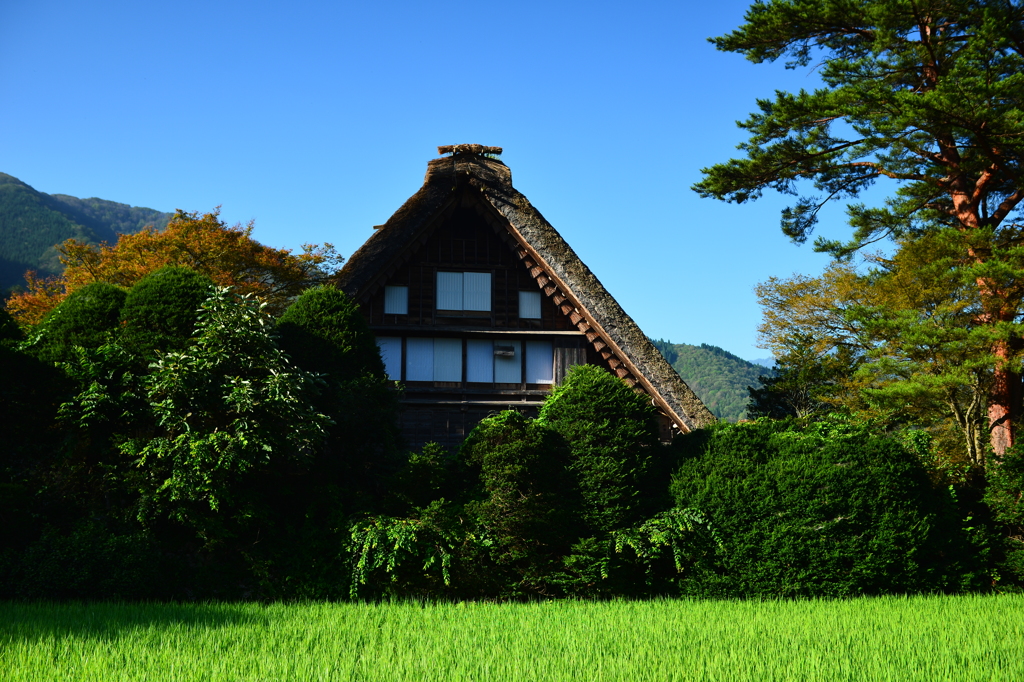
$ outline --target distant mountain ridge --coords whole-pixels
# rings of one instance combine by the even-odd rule
[[[42,193],[12,175],[0,173],[0,288],[6,289],[22,283],[25,270],[35,270],[41,275],[59,274],[63,268],[58,259],[55,246],[70,238],[93,244],[116,242],[118,234],[133,234],[152,224],[159,230],[166,226],[173,214],[96,198],[82,199],[67,195]]]
[[[760,387],[760,375],[770,376],[774,374],[772,369],[745,360],[716,346],[705,344],[698,346],[687,344],[674,344],[669,341],[651,339],[654,344],[666,359],[715,416],[733,422],[745,418],[749,397],[747,386]]]

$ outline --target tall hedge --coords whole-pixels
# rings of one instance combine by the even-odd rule
[[[561,385],[556,386],[540,411],[540,420],[555,429],[570,444],[571,467],[577,478],[584,505],[584,518],[593,533],[604,533],[633,524],[668,505],[663,499],[665,486],[652,480],[657,470],[657,459],[662,453],[659,443],[656,413],[647,396],[636,392],[612,374],[597,366],[581,365],[572,368]]]
[[[47,315],[36,330],[30,351],[44,361],[53,362],[71,360],[73,346],[96,348],[105,342],[109,333],[119,329],[121,308],[126,298],[126,293],[123,289],[104,282],[94,282],[77,289]]]
[[[301,369],[322,374],[325,385],[318,400],[318,408],[333,420],[327,445],[318,458],[316,465],[322,482],[342,485],[349,497],[360,496],[360,507],[373,506],[387,491],[386,481],[400,465],[401,440],[397,424],[398,404],[394,384],[387,379],[375,336],[353,300],[335,287],[322,285],[308,289],[293,302],[279,318],[277,325],[279,344]]]
[[[140,356],[158,351],[167,352],[183,349],[194,332],[201,305],[213,292],[213,281],[206,275],[185,267],[169,266],[152,272],[134,285],[128,292],[121,310],[123,325],[122,342]]]
[[[489,539],[489,557],[496,565],[512,573],[509,592],[529,593],[541,591],[546,578],[579,535],[578,513],[572,476],[568,470],[570,455],[564,439],[546,424],[525,417],[515,411],[507,410],[484,419],[473,430],[460,449],[460,457],[478,472],[485,498],[467,505],[467,511]]]
[[[836,597],[924,592],[952,592],[983,586],[988,576],[947,488],[934,488],[918,459],[893,438],[874,434],[866,427],[831,420],[802,428],[787,422],[763,421],[722,426],[680,438],[685,460],[671,484],[678,506],[700,508],[720,531],[725,546],[711,568],[696,572],[684,583],[684,591],[699,596],[732,597]]]
[[[344,293],[332,286],[322,285],[307,290],[287,308],[278,320],[277,327],[282,346],[300,366],[307,370],[325,373],[332,381],[346,381],[369,374],[379,377],[385,377],[383,362],[373,334],[354,301]]]

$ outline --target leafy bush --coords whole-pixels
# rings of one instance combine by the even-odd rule
[[[72,599],[83,600],[125,600],[167,598],[171,592],[166,581],[165,568],[158,546],[146,533],[114,534],[95,521],[84,521],[65,535],[51,529],[21,552],[5,552],[0,559],[0,597],[55,600]]]
[[[1004,540],[1004,556],[999,564],[1000,571],[1009,584],[1024,585],[1024,499],[1024,447],[1017,445],[1007,450],[1002,460],[989,468],[984,500],[991,512],[995,522],[1002,527]]]
[[[146,390],[159,426],[156,435],[127,441],[121,446],[124,453],[135,458],[147,477],[142,487],[142,515],[166,515],[188,523],[211,542],[229,520],[247,526],[265,502],[252,482],[267,471],[295,475],[305,469],[312,452],[321,446],[328,419],[314,409],[310,399],[314,378],[293,366],[273,342],[264,307],[250,296],[238,297],[221,288],[204,305],[195,337],[185,352],[163,355],[146,380]]]
[[[542,408],[543,419],[532,420],[510,410],[483,419],[466,439],[454,463],[435,445],[413,455],[397,477],[395,498],[406,502],[406,510],[357,520],[351,527],[348,551],[353,568],[353,594],[389,594],[455,598],[519,599],[568,595],[581,598],[640,597],[678,593],[679,577],[704,558],[718,538],[699,510],[671,508],[667,473],[659,479],[657,462],[671,454],[658,443],[653,411],[648,400],[599,367],[576,368]],[[452,484],[463,478],[460,492]]]
[[[317,408],[332,419],[328,442],[316,464],[321,479],[344,482],[350,496],[359,495],[361,507],[373,506],[388,492],[382,484],[399,469],[402,443],[397,423],[398,405],[394,383],[387,379],[375,337],[357,306],[346,294],[331,286],[317,286],[307,290],[293,302],[278,320],[279,346],[303,369],[324,375],[327,386],[316,401]]]
[[[583,518],[594,533],[605,533],[635,524],[643,518],[670,505],[664,494],[665,486],[652,479],[658,469],[656,459],[664,454],[659,446],[658,428],[655,411],[648,397],[634,391],[623,382],[600,367],[589,365],[572,367],[563,383],[555,388],[542,407],[539,418],[562,435],[569,444],[571,455],[571,467],[577,479],[583,502]]]
[[[331,380],[341,382],[361,377],[367,373],[384,378],[384,366],[374,336],[356,304],[346,294],[331,286],[322,285],[308,289],[286,309],[279,319],[277,325],[281,345],[301,368],[326,374]]]
[[[547,576],[579,534],[578,505],[575,499],[575,484],[568,468],[570,464],[569,450],[561,436],[543,422],[526,418],[518,412],[508,410],[482,420],[473,430],[462,446],[460,456],[469,464],[478,468],[480,483],[486,498],[468,503],[467,514],[474,519],[479,533],[488,549],[489,560],[506,572],[505,585],[506,596],[544,592]]]
[[[128,292],[121,310],[121,317],[124,322],[122,344],[133,349],[137,355],[148,355],[156,351],[166,352],[179,350],[185,346],[193,334],[201,305],[213,292],[213,282],[209,277],[189,268],[168,266],[147,275],[132,287]]]
[[[94,282],[73,292],[56,308],[44,318],[28,343],[28,349],[43,360],[50,362],[66,361],[72,357],[72,349],[76,346],[95,348],[103,344],[111,332],[119,328],[120,312],[126,298],[126,292],[121,288],[102,282]]]
[[[56,406],[68,389],[67,381],[60,370],[30,354],[0,342],[0,476],[7,474],[9,467],[33,466],[45,456],[52,455],[53,449],[60,437],[52,427],[56,412]]]
[[[718,425],[710,431],[681,438],[686,460],[674,478],[672,487],[678,506],[700,508],[719,529],[725,547],[711,567],[694,573],[684,584],[684,592],[702,596],[741,597],[845,597],[866,594],[954,591],[984,586],[988,576],[973,547],[948,490],[935,489],[917,458],[892,438],[872,434],[865,426],[834,419],[802,428],[786,422],[764,420],[736,425]]]
[[[476,578],[482,577],[474,559],[480,555],[480,547],[474,529],[462,513],[462,506],[437,500],[407,519],[381,515],[360,519],[351,524],[347,550],[351,563],[350,598],[356,598],[366,593],[376,596],[387,594],[435,599],[445,597],[487,596],[487,587],[478,588]],[[493,576],[486,576],[483,582],[490,585],[493,581]]]
[[[454,500],[463,500],[470,485],[468,475],[461,461],[436,442],[428,442],[418,451],[410,452],[404,465],[397,470],[389,486],[389,504],[397,514],[403,509],[427,507],[432,501],[441,499]]]

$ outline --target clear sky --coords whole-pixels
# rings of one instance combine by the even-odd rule
[[[812,68],[788,71],[779,64],[754,66],[740,56],[718,52],[705,40],[740,26],[748,2],[424,2],[234,2],[178,0],[172,3],[51,0],[0,1],[0,169],[44,192],[105,199],[163,210],[208,211],[219,204],[228,223],[256,220],[255,237],[267,245],[297,249],[303,243],[332,242],[344,256],[351,253],[421,185],[426,166],[440,144],[475,143],[504,147],[515,185],[550,221],[648,335],[685,343],[710,343],[752,360],[769,354],[756,346],[760,313],[752,288],[769,277],[820,273],[828,258],[790,243],[777,226],[785,198],[772,196],[742,207],[700,198],[689,189],[704,167],[729,158],[744,135],[734,124],[755,109],[755,99],[782,89],[814,88],[819,81]],[[831,237],[848,235],[840,209],[827,215],[819,232]]]

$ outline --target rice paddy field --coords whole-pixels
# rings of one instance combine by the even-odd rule
[[[388,680],[633,680],[928,680],[1024,680],[1024,596],[969,596],[774,602],[678,601],[592,603],[567,601],[526,604],[449,603],[331,604],[59,604],[0,603],[0,680]]]

